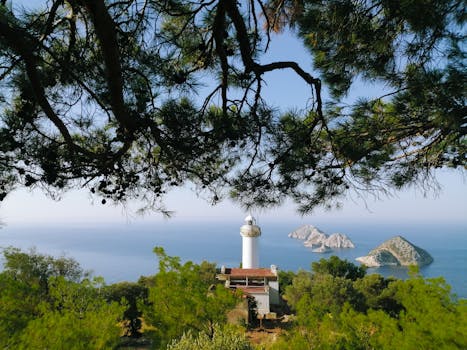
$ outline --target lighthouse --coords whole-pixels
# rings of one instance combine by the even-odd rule
[[[276,309],[281,303],[279,288],[279,282],[278,269],[276,265],[271,265],[270,268],[259,268],[259,238],[261,235],[261,230],[256,224],[255,219],[249,214],[245,219],[245,223],[240,228],[240,234],[242,237],[242,267],[238,268],[230,268],[223,266],[219,269],[216,278],[220,281],[225,282],[225,287],[235,290],[240,290],[247,295],[254,298],[256,302],[256,314],[264,318],[266,314],[269,319],[276,319],[276,313],[271,311],[271,306]]]
[[[255,268],[259,268],[259,264],[258,245],[259,245],[258,238],[261,234],[261,230],[256,224],[255,219],[249,214],[245,219],[245,224],[241,226],[240,230],[240,234],[242,237],[242,268],[245,269]]]

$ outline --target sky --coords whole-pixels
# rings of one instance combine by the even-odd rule
[[[293,203],[287,203],[280,207],[267,210],[252,210],[253,215],[263,222],[268,221],[285,221],[299,224],[336,221],[354,223],[365,221],[373,223],[395,222],[400,221],[416,223],[467,223],[467,182],[463,175],[455,171],[443,170],[438,172],[437,177],[441,187],[439,191],[431,191],[425,194],[421,189],[413,188],[398,192],[390,197],[382,195],[378,198],[368,195],[365,199],[351,193],[343,203],[342,209],[327,211],[318,209],[310,215],[303,217],[297,213]],[[125,207],[110,204],[102,205],[97,197],[94,202],[89,193],[77,190],[66,193],[60,201],[55,201],[48,198],[40,191],[17,190],[7,196],[0,208],[0,219],[8,225],[35,224],[83,224],[116,223],[127,224],[145,222],[155,223],[167,220],[158,212],[143,216],[135,214],[141,203],[132,202]],[[177,222],[204,221],[242,221],[247,212],[231,201],[227,200],[213,207],[189,189],[183,188],[169,193],[165,201],[167,208],[175,212],[169,221]]]
[[[316,221],[341,221],[358,222],[364,220],[374,222],[391,222],[399,220],[415,222],[432,222],[441,223],[448,222],[467,223],[467,179],[464,172],[444,169],[435,173],[441,189],[424,193],[422,189],[411,188],[395,193],[390,197],[382,195],[376,198],[371,195],[362,198],[352,192],[344,201],[342,209],[330,211],[317,210],[309,216],[301,217],[292,203],[286,203],[281,207],[268,210],[252,210],[253,214],[262,221],[295,221],[299,223],[312,223]],[[165,220],[159,212],[142,217],[134,213],[142,204],[131,202],[125,207],[108,204],[102,205],[99,198],[93,198],[86,191],[74,190],[64,194],[60,201],[51,200],[38,190],[32,191],[20,189],[9,194],[0,205],[0,220],[7,225],[32,224],[70,223],[75,224],[113,223],[120,222],[124,224],[143,221],[154,222]],[[231,201],[227,200],[216,206],[212,206],[187,188],[181,188],[169,194],[166,199],[167,208],[174,211],[173,221],[215,221],[243,219],[247,212]],[[267,76],[267,86],[264,90],[265,98],[284,110],[290,108],[302,109],[306,107],[310,94],[310,88],[296,76],[285,70],[271,73]],[[271,48],[264,62],[276,60],[297,60],[305,70],[311,71],[311,61],[301,42],[289,35],[273,37]],[[349,101],[362,95],[375,96],[384,91],[378,85],[358,84],[355,90],[348,97]],[[16,0],[15,4],[22,3]]]

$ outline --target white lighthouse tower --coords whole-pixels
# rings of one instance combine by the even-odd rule
[[[242,237],[242,269],[259,268],[259,264],[258,245],[259,245],[258,238],[261,234],[261,230],[256,224],[255,219],[249,214],[245,219],[245,223],[240,229],[240,234]]]

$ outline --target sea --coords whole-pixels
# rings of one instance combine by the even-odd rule
[[[168,220],[159,222],[145,222],[77,224],[9,224],[0,228],[0,248],[12,246],[27,250],[33,248],[38,252],[55,256],[64,256],[76,259],[84,269],[92,271],[95,276],[102,276],[108,284],[123,281],[137,281],[140,276],[147,276],[157,273],[158,260],[152,249],[157,246],[163,247],[168,255],[180,257],[182,261],[192,261],[198,263],[204,260],[214,262],[219,266],[238,267],[241,260],[241,237],[238,231],[243,222],[210,221],[206,222],[175,222]],[[365,255],[372,249],[393,236],[401,235],[414,244],[428,251],[434,259],[433,263],[420,269],[420,273],[426,278],[443,277],[450,286],[453,294],[459,298],[467,298],[467,223],[452,223],[436,224],[393,222],[389,223],[337,222],[309,223],[328,234],[339,232],[345,234],[355,243],[356,249],[338,249],[328,253],[314,253],[299,240],[289,238],[287,234],[301,226],[298,222],[259,222],[262,231],[259,248],[260,264],[263,268],[275,264],[279,269],[296,271],[300,269],[310,270],[312,262],[334,255],[358,264],[354,258]],[[406,267],[382,267],[368,269],[367,273],[378,273],[387,277],[408,278]]]

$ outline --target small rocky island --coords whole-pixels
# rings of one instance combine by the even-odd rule
[[[331,248],[355,248],[355,246],[351,240],[344,234],[340,233],[335,233],[328,235],[317,228],[311,225],[305,225],[288,234],[288,237],[298,239],[304,241],[304,246],[309,247],[313,249],[312,251],[318,253],[326,253],[331,251]]]
[[[368,267],[393,266],[406,266],[413,265],[422,266],[427,265],[433,262],[433,259],[430,254],[421,248],[417,247],[401,236],[397,236],[388,240],[369,252],[367,256],[359,257],[355,259]]]

